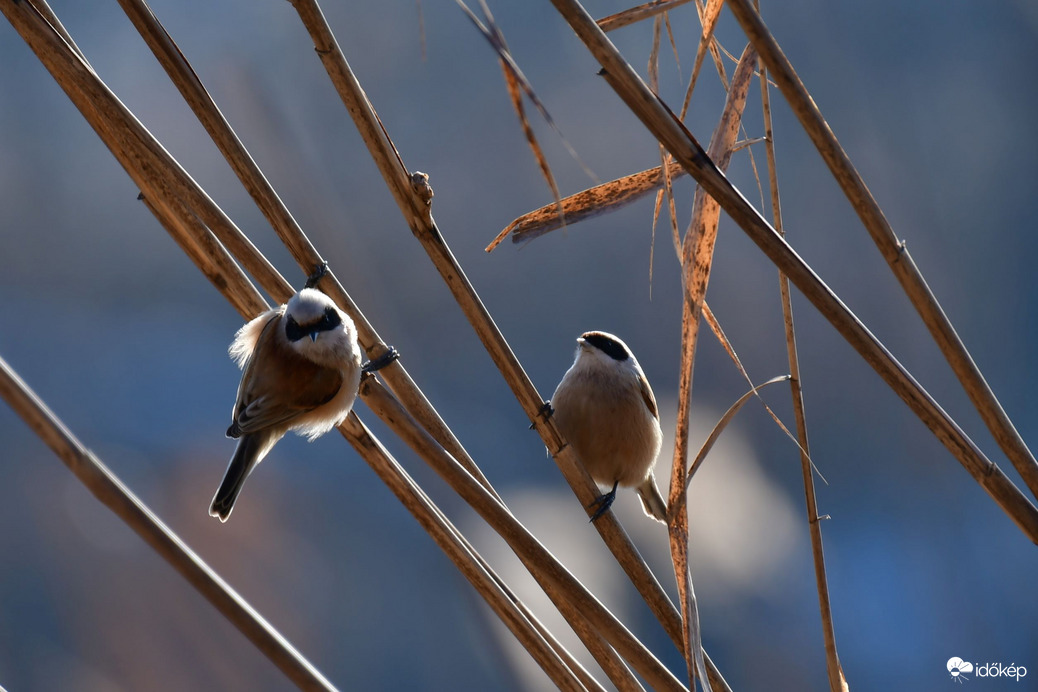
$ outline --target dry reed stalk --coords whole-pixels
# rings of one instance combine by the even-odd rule
[[[332,684],[256,611],[209,567],[144,505],[96,456],[83,446],[77,438],[18,376],[4,360],[0,357],[0,396],[52,450],[89,491],[136,533],[198,592],[231,622],[276,666],[295,684],[304,690],[335,690]]]
[[[748,0],[731,0],[728,4],[749,39],[759,50],[763,62],[851,204],[962,385],[966,393],[1002,450],[1015,467],[1034,497],[1038,498],[1038,464],[986,381],[909,254],[904,242],[898,239],[879,206],[823,117],[820,111],[760,16]]]
[[[686,3],[691,0],[655,0],[605,17],[596,21],[604,32],[612,31],[661,14]]]
[[[428,195],[422,196],[415,191],[428,183],[418,174],[409,174],[392,142],[345,59],[318,6],[313,0],[292,0],[315,44],[319,56],[412,231],[424,247],[522,407],[535,426],[578,498],[585,507],[598,497],[599,491],[571,449],[565,444],[551,419],[543,416],[543,401],[455,260],[433,219],[427,203]],[[606,513],[594,525],[672,639],[680,646],[680,616],[612,513]]]
[[[671,556],[686,624],[684,648],[691,679],[693,675],[693,662],[702,679],[702,670],[696,658],[701,650],[701,637],[693,592],[688,553],[689,544],[687,506],[684,500],[689,446],[689,427],[694,361],[698,337],[698,329],[708,285],[719,218],[719,205],[698,186],[694,198],[692,221],[682,241],[681,265],[684,282],[684,299],[682,303],[682,348],[679,378],[679,395],[672,469],[668,497],[670,512],[668,527]],[[721,118],[711,139],[709,154],[722,171],[727,168],[738,131],[757,57],[748,45],[736,69]]]
[[[847,690],[848,686],[838,653],[826,572],[820,517],[818,509],[810,451],[795,329],[788,278],[780,270],[779,283],[790,376],[790,389],[800,450],[801,467],[805,493],[805,507],[811,544],[827,668],[827,674],[831,692]],[[784,235],[778,182],[767,68],[761,59],[759,69],[764,135],[773,225],[780,235]]]
[[[1038,542],[1038,511],[996,464],[986,458],[984,454],[927,392],[752,206],[716,167],[693,137],[667,107],[646,86],[576,0],[551,0],[554,5],[604,68],[602,74],[628,107],[739,226],[778,268],[786,273],[790,280],[920,419],[1031,541]]]
[[[313,246],[225,118],[193,69],[148,6],[139,0],[119,0],[121,6],[169,76],[283,243],[306,274],[324,260]],[[479,468],[398,360],[380,371],[380,375],[416,418],[460,463],[492,490]],[[387,346],[336,278],[332,271],[321,280],[320,286],[354,321],[358,330],[358,339],[370,358],[377,358],[386,352]],[[288,296],[275,291],[275,296],[283,302]]]
[[[141,161],[140,151],[161,151],[161,147],[151,136],[107,89],[85,63],[59,39],[43,51],[52,51],[52,73],[84,114],[87,119],[142,189],[149,207],[157,212],[163,224],[174,236],[190,257],[200,260],[200,267],[214,283],[248,319],[267,307],[248,281],[230,281],[221,271],[232,271],[241,279],[245,278],[226,254],[219,242],[207,232],[199,238],[192,235],[205,230],[200,221],[178,196],[169,196],[163,175],[169,170],[157,167],[141,170],[134,166]],[[48,33],[47,26],[30,26],[24,35],[34,51],[39,44],[34,41],[58,36],[54,31]],[[113,137],[120,127],[127,128],[137,137]],[[99,108],[84,93],[97,97],[102,101],[103,108]],[[103,116],[114,114],[122,120],[114,125]],[[291,289],[275,271],[275,276],[290,295]],[[246,238],[239,246],[251,247]],[[204,192],[198,189],[195,197],[204,197]],[[137,149],[132,146],[143,141],[144,145]],[[86,83],[85,90],[77,79]],[[259,255],[261,262],[267,261]]]

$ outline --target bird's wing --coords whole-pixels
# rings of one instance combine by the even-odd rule
[[[641,395],[647,407],[653,416],[659,421],[659,416],[657,404],[651,388],[644,373],[640,373],[639,382]]]
[[[232,437],[276,426],[291,426],[293,419],[318,407],[334,398],[343,383],[342,374],[337,370],[322,367],[302,357],[277,337],[277,327],[281,322],[280,316],[275,316],[265,326],[257,342],[256,348],[245,367],[233,413],[233,421],[228,433]]]

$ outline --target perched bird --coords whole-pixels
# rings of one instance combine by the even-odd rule
[[[610,507],[615,498],[617,486],[634,487],[639,495],[646,515],[665,523],[667,515],[666,503],[656,487],[653,469],[662,441],[657,404],[648,382],[634,355],[622,340],[610,333],[591,331],[580,335],[574,362],[562,378],[551,400],[554,419],[561,433],[574,448],[588,472],[597,483],[612,484],[612,489],[591,504],[598,507],[591,520],[595,520]]]
[[[238,444],[210,507],[209,514],[226,522],[247,477],[277,442],[291,429],[312,441],[341,423],[349,413],[357,395],[362,371],[361,354],[354,322],[324,294],[314,288],[303,288],[284,305],[261,314],[238,331],[228,351],[243,371],[227,437],[238,438]]]

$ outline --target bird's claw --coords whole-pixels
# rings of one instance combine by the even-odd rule
[[[554,415],[554,410],[550,401],[550,400],[543,403],[539,410],[537,416],[546,420]],[[529,429],[532,430],[536,427],[536,420],[529,425]]]
[[[372,374],[382,369],[401,357],[399,351],[392,346],[388,346],[386,351],[376,358],[368,361],[362,367],[362,373],[367,374]]]
[[[600,496],[586,507],[589,509],[598,507],[590,518],[589,522],[593,523],[612,507],[611,506],[615,500],[618,482],[613,485],[611,491]]]
[[[305,288],[315,288],[318,283],[329,273],[329,265],[327,261],[322,261],[320,264],[316,265],[312,273],[308,276],[304,285]]]

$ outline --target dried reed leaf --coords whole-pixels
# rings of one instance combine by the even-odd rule
[[[455,1],[485,37],[498,54],[500,63],[504,74],[508,95],[517,114],[523,133],[556,203],[556,210],[561,223],[565,224],[561,202],[561,195],[544,153],[526,116],[522,98],[524,91],[539,109],[545,119],[559,133],[551,118],[534,93],[532,87],[510,55],[503,35],[484,0],[480,0],[480,5],[484,15],[485,26],[461,0]]]
[[[603,32],[608,32],[637,22],[667,11],[681,5],[688,3],[691,0],[656,0],[605,17],[597,21]]]
[[[750,386],[754,386],[751,378],[724,332],[708,304],[704,301],[702,314],[705,321],[735,365],[737,369]],[[766,402],[762,398],[758,397],[765,410],[783,433],[796,445],[813,470],[824,483],[828,484],[824,476],[815,465],[807,449],[807,445],[802,443],[788,428]]]
[[[649,87],[655,94],[659,95],[659,50],[661,39],[662,17],[658,15],[654,18],[650,55],[648,65],[648,71]]]
[[[787,382],[792,378],[788,375],[781,375],[773,378],[759,385],[754,386],[735,401],[715,425],[690,467],[686,475],[685,483],[686,489],[689,485],[693,476],[702,464],[708,454],[712,449],[717,440],[745,403],[754,397],[760,398],[760,390],[770,385],[782,382]]]
[[[664,178],[662,168],[658,166],[598,185],[561,199],[562,213],[566,226],[621,208],[638,200],[660,187]],[[510,233],[514,244],[526,242],[562,227],[564,222],[559,217],[557,204],[551,204],[527,213],[517,218],[498,234],[485,251],[491,253]],[[668,169],[670,175],[677,177],[685,174],[684,168],[673,162]]]

